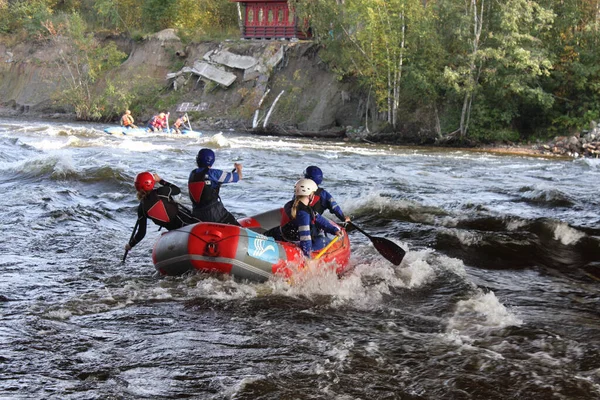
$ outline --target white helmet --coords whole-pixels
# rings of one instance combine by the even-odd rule
[[[308,196],[317,191],[318,187],[316,183],[313,180],[304,178],[299,180],[298,180],[295,185],[295,195],[298,196]]]

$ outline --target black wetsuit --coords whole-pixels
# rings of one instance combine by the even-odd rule
[[[232,214],[225,208],[220,199],[219,192],[221,184],[219,178],[223,183],[236,182],[239,180],[236,173],[226,173],[222,171],[208,168],[197,168],[191,172],[188,181],[189,195],[193,205],[193,215],[201,220],[205,222],[214,222],[233,225],[240,225]]]
[[[129,243],[132,248],[145,237],[147,226],[147,218],[151,219],[154,223],[169,230],[180,228],[187,225],[199,222],[199,220],[193,216],[191,211],[177,202],[171,197],[182,193],[179,187],[164,180],[159,181],[161,187],[153,190],[146,195],[141,201],[138,207],[138,231]]]

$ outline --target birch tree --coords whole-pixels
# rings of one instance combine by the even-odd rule
[[[552,106],[552,96],[541,88],[542,77],[548,76],[552,68],[549,56],[540,38],[541,33],[550,28],[553,18],[553,13],[531,0],[507,0],[503,2],[492,2],[492,0],[466,0],[461,16],[457,16],[456,9],[446,9],[446,17],[459,24],[450,35],[444,35],[455,42],[451,59],[444,71],[444,77],[449,89],[461,98],[460,118],[456,132],[463,139],[467,137],[473,124],[472,117],[474,107],[484,111],[479,113],[478,125],[488,124],[488,128],[496,126],[510,126],[514,118],[518,117],[520,104],[527,103],[537,107],[546,108]]]
[[[397,127],[400,118],[399,113],[402,90],[403,75],[408,61],[414,52],[418,52],[411,35],[423,35],[418,29],[411,29],[411,24],[417,24],[420,19],[424,17],[422,0],[347,0],[337,3],[322,1],[311,2],[304,6],[298,3],[303,16],[320,15],[316,20],[311,18],[311,24],[316,25],[316,31],[327,46],[337,48],[338,60],[332,59],[332,65],[343,75],[353,75],[358,77],[366,87],[371,88],[379,109],[385,114],[385,119],[391,127]]]

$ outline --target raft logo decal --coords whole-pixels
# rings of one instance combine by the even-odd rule
[[[248,255],[255,258],[274,264],[279,260],[279,253],[278,249],[274,240],[265,236],[248,230]]]

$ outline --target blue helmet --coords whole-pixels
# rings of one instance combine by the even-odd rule
[[[196,160],[198,167],[211,167],[213,164],[215,160],[215,154],[212,149],[204,148],[199,151],[197,155]]]
[[[313,180],[319,186],[322,182],[323,178],[323,174],[320,168],[316,166],[310,166],[305,169],[304,173],[304,177]]]

